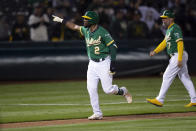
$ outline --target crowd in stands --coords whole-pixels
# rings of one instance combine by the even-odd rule
[[[95,11],[99,14],[100,18],[99,24],[108,30],[112,35],[114,39],[124,40],[125,39],[152,39],[163,38],[165,33],[165,29],[161,26],[162,22],[159,16],[164,9],[172,9],[175,13],[175,22],[180,25],[183,32],[184,37],[193,38],[196,36],[196,1],[194,0],[1,0],[0,9],[0,41],[53,41],[76,40],[80,38],[80,36],[78,33],[68,29],[65,25],[53,22],[52,19],[52,15],[54,14],[61,17],[67,19],[71,19],[75,23],[79,25],[83,25],[83,21],[81,17],[86,11],[91,10]]]

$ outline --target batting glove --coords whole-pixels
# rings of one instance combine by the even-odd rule
[[[112,75],[114,75],[116,72],[115,66],[115,62],[113,61],[111,61],[110,68],[110,72],[108,72]]]
[[[53,20],[53,21],[62,23],[63,21],[63,19],[57,16],[53,15],[52,14]]]

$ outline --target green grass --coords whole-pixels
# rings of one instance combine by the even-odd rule
[[[66,81],[64,82],[48,82],[36,83],[14,84],[0,84],[0,123],[19,122],[29,121],[50,120],[60,119],[81,118],[86,118],[93,113],[90,105],[88,93],[86,87],[86,81]],[[134,114],[157,113],[176,112],[183,112],[196,111],[196,108],[185,108],[184,105],[190,103],[189,97],[187,92],[180,81],[177,78],[173,83],[167,94],[165,102],[164,107],[160,108],[154,106],[150,104],[146,103],[145,98],[154,98],[158,94],[162,80],[162,78],[131,78],[129,79],[115,79],[113,84],[117,84],[120,86],[126,86],[129,90],[133,96],[133,104],[126,104],[124,99],[122,96],[108,95],[103,92],[101,86],[99,86],[99,93],[101,108],[105,116],[121,115]],[[196,86],[196,77],[191,77]]]
[[[181,117],[177,118],[172,118],[154,119],[134,120],[119,121],[111,122],[97,122],[93,123],[77,124],[60,125],[50,126],[37,127],[21,128],[12,128],[4,129],[1,131],[79,131],[77,130],[84,131],[195,131],[196,129],[196,117]]]

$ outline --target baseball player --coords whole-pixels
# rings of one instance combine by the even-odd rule
[[[126,88],[124,87],[118,88],[118,86],[116,85],[112,85],[113,74],[115,74],[115,67],[116,53],[117,47],[115,42],[111,36],[106,29],[105,29],[101,26],[98,25],[99,17],[96,12],[92,11],[87,11],[83,17],[84,26],[80,26],[75,24],[70,21],[66,21],[65,19],[60,18],[57,16],[53,16],[53,21],[64,23],[68,28],[72,30],[79,31],[81,34],[85,39],[87,52],[89,60],[89,62],[87,74],[87,87],[90,98],[90,102],[93,109],[93,115],[87,118],[90,120],[99,120],[103,118],[103,114],[100,108],[99,104],[98,91],[97,91],[99,79],[101,81],[102,87],[104,91],[106,94],[110,94],[121,95],[125,97],[128,103],[132,103],[132,98],[130,94]]]
[[[185,105],[185,107],[189,107],[196,106],[196,94],[194,86],[189,76],[187,67],[188,55],[186,51],[184,50],[183,45],[184,45],[183,41],[182,32],[180,28],[177,24],[174,23],[174,14],[173,12],[169,10],[165,10],[161,16],[160,17],[162,18],[163,26],[167,28],[166,35],[164,39],[155,50],[150,52],[150,56],[153,56],[161,51],[166,48],[167,48],[167,52],[170,57],[169,64],[164,73],[161,88],[158,96],[154,99],[145,99],[150,103],[160,107],[163,106],[164,100],[166,93],[175,77],[176,77],[177,74],[180,80],[181,80],[188,92],[191,99],[191,101],[189,104]]]

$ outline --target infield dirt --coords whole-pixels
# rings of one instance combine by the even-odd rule
[[[105,117],[101,120],[95,120],[81,119],[77,119],[59,120],[44,121],[28,122],[14,123],[0,124],[0,128],[16,128],[27,127],[44,126],[58,125],[73,124],[85,123],[102,122],[116,121],[131,120],[147,119],[151,119],[168,118],[184,117],[191,116],[196,116],[196,112],[189,112],[185,113],[173,113],[157,114],[153,114],[135,115],[117,116]]]

